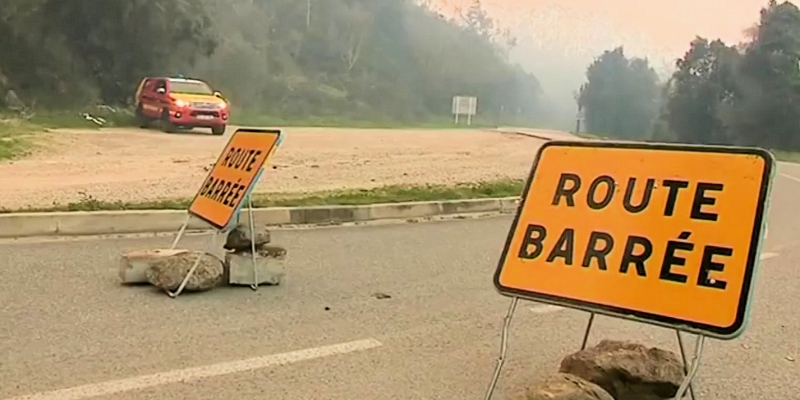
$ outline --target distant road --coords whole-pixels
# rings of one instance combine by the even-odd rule
[[[288,247],[291,261],[285,286],[252,290],[226,288],[172,300],[149,288],[120,287],[117,280],[117,258],[123,250],[167,246],[171,238],[89,240],[0,244],[0,399],[78,400],[92,394],[109,393],[99,399],[300,400],[374,399],[379,400],[436,399],[450,400],[481,399],[490,377],[498,348],[501,321],[509,301],[495,292],[490,280],[511,219],[507,216],[490,219],[275,232],[275,242]],[[703,399],[734,400],[787,400],[800,392],[799,342],[800,322],[800,218],[797,213],[797,200],[800,196],[800,166],[781,165],[774,190],[768,238],[756,291],[752,327],[742,339],[731,342],[709,341],[697,388]],[[519,388],[533,377],[555,371],[562,356],[579,348],[587,314],[524,302],[513,322],[509,362],[501,381],[501,391]],[[672,331],[599,317],[592,341],[608,337],[637,340],[677,350]],[[186,244],[200,247],[203,237],[192,237]],[[69,389],[30,397],[22,396],[59,389]],[[392,296],[386,299],[374,298],[375,292]]]

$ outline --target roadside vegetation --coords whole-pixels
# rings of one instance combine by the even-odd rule
[[[25,155],[28,151],[32,150],[32,144],[29,139],[31,134],[42,129],[41,127],[16,119],[6,119],[0,118],[0,161],[13,159]]]
[[[402,185],[388,186],[371,189],[331,191],[312,193],[258,193],[253,195],[253,203],[256,208],[335,205],[363,205],[381,203],[454,200],[485,198],[496,198],[520,196],[525,183],[521,180],[498,180],[494,181],[453,185]],[[186,210],[192,199],[168,199],[156,201],[133,203],[100,200],[87,195],[78,202],[66,204],[55,204],[51,207],[22,209],[18,210],[0,209],[0,213],[21,212],[85,211],[154,210]]]
[[[0,109],[28,114],[65,126],[92,126],[78,116],[83,111],[117,126],[128,122],[134,91],[142,77],[184,74],[206,80],[232,101],[234,123],[253,125],[351,125],[368,127],[449,126],[452,96],[461,95],[479,97],[478,124],[507,125],[535,123],[541,90],[535,77],[507,60],[515,41],[485,13],[479,0],[475,0],[455,18],[441,16],[422,3],[399,0],[279,0],[263,1],[165,0],[155,7],[147,0],[120,0],[100,9],[88,0],[7,0],[0,12]],[[116,113],[96,108],[97,103],[114,108]]]
[[[603,53],[588,67],[586,84],[580,90],[578,102],[585,114],[586,130],[596,136],[630,140],[649,140],[686,143],[757,146],[773,150],[780,159],[795,161],[800,160],[796,152],[800,151],[800,40],[800,9],[792,3],[769,0],[758,16],[758,22],[747,30],[748,38],[743,43],[727,44],[722,41],[698,37],[691,42],[684,56],[676,61],[674,72],[666,82],[660,82],[647,60],[627,57],[621,47]]]

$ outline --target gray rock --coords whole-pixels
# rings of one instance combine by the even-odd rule
[[[651,400],[672,399],[685,376],[682,361],[676,353],[656,348],[649,348],[643,345],[629,342],[603,340],[596,346],[570,355],[563,359],[560,368],[560,372],[575,375],[600,386],[617,400]]]
[[[572,375],[559,373],[554,375],[549,376],[536,385],[527,390],[524,395],[514,398],[516,400],[615,400],[612,396],[600,387],[581,378]]]
[[[146,272],[154,265],[160,262],[165,258],[181,254],[189,253],[189,250],[181,249],[155,249],[151,250],[140,250],[130,251],[122,254],[120,261],[120,266],[119,275],[123,284],[145,284],[149,283]]]
[[[258,247],[255,259],[255,267],[259,285],[280,285],[285,274],[286,252],[284,248],[276,246],[263,245]],[[255,280],[253,258],[251,251],[239,251],[226,254],[225,259],[226,270],[225,281],[230,285],[252,285],[256,284]]]
[[[13,110],[19,110],[24,109],[25,105],[13,90],[8,90],[5,97],[4,101],[8,109]]]
[[[257,252],[260,256],[268,258],[273,258],[281,260],[285,260],[287,253],[285,248],[277,246],[262,245],[257,247]]]
[[[161,258],[156,260],[146,272],[148,282],[157,287],[166,290],[175,291],[196,261],[197,257],[201,257],[200,263],[186,285],[183,291],[192,292],[197,292],[209,290],[221,284],[223,280],[224,269],[223,262],[218,258],[210,254],[198,251],[192,251]]]
[[[249,227],[245,225],[239,225],[231,230],[227,235],[226,241],[224,248],[228,250],[239,251],[250,251],[252,248],[252,241],[255,241],[255,246],[258,247],[268,244],[271,240],[271,235],[269,230],[265,227],[255,227],[255,239],[251,238],[251,233]]]

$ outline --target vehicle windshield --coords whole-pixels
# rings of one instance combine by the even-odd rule
[[[190,94],[207,95],[212,95],[213,91],[208,85],[202,82],[196,81],[170,81],[170,91],[174,93]]]

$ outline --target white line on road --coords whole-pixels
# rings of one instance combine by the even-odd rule
[[[781,176],[794,181],[799,182],[800,182],[800,178],[784,173],[780,173]]]
[[[779,256],[779,254],[778,253],[774,253],[769,252],[765,253],[762,253],[760,256],[760,260],[762,261],[766,260]]]
[[[380,342],[374,339],[362,340],[295,351],[291,352],[191,368],[176,370],[130,378],[80,386],[64,389],[50,391],[12,398],[5,400],[77,400],[100,396],[104,396],[144,389],[151,387],[249,371],[271,367],[286,365],[299,362],[372,349],[382,346]]]
[[[563,310],[565,308],[561,307],[552,305],[541,305],[539,306],[533,307],[529,307],[529,310],[534,313],[539,314],[546,314]]]

